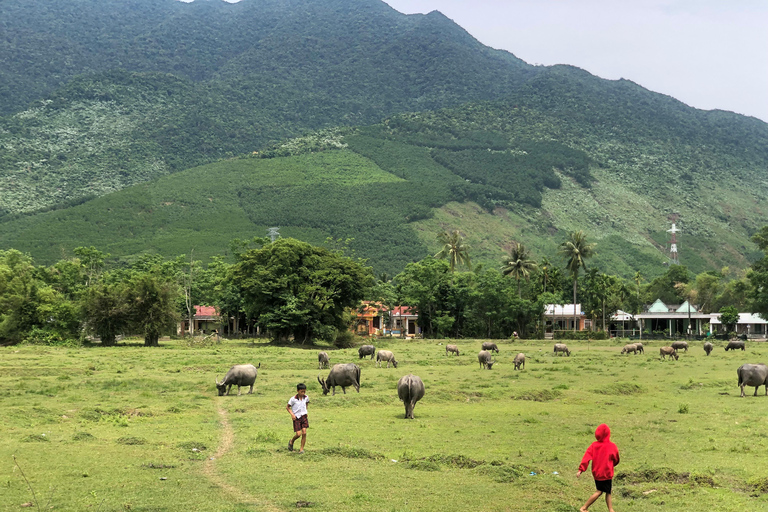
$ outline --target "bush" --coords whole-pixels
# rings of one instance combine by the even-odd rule
[[[578,331],[564,330],[562,331],[554,331],[554,339],[559,340],[580,340],[584,341],[591,340],[605,340],[609,338],[607,331]]]
[[[350,348],[354,346],[357,338],[351,331],[347,330],[343,330],[338,332],[333,342],[337,348]]]
[[[34,327],[24,338],[24,343],[42,345],[59,346],[78,347],[82,345],[81,340],[66,337],[57,332]]]

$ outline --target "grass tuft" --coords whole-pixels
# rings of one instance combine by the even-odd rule
[[[75,433],[72,438],[75,441],[92,441],[96,439],[93,435],[87,432],[80,431]]]
[[[632,472],[622,472],[616,474],[615,479],[617,482],[630,484],[654,482],[684,484],[690,482],[690,473],[684,472],[677,472],[669,468],[645,468]]]
[[[361,459],[382,460],[386,457],[382,455],[363,448],[343,447],[333,447],[320,450],[321,455],[342,457],[352,459]]]
[[[631,395],[640,394],[645,392],[645,388],[639,384],[624,382],[617,382],[619,383],[612,384],[606,387],[593,390],[594,393],[606,395]]]
[[[21,439],[22,442],[48,442],[51,440],[45,435],[47,434],[30,434]]]
[[[513,398],[516,400],[529,400],[539,402],[545,402],[554,400],[560,397],[563,393],[558,389],[544,389],[540,390],[532,390],[520,393]]]
[[[116,440],[117,444],[130,445],[142,445],[147,444],[147,440],[137,437],[127,436],[125,437],[121,437]]]

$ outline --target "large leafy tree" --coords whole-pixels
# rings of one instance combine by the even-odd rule
[[[443,319],[450,315],[451,274],[449,264],[445,261],[428,257],[421,261],[408,264],[402,273],[398,274],[395,280],[401,291],[404,303],[417,311],[419,318],[419,323],[426,337],[434,336],[443,322],[448,322]]]
[[[464,238],[457,229],[450,232],[440,232],[437,237],[442,246],[441,252],[436,253],[435,258],[445,258],[448,260],[450,271],[454,272],[456,266],[462,264],[466,265],[471,270],[471,262],[469,254],[469,246],[465,244]]]
[[[517,284],[518,298],[522,297],[521,292],[520,281],[521,277],[528,281],[532,272],[537,268],[537,264],[530,256],[528,249],[521,243],[514,243],[510,252],[509,257],[505,259],[504,265],[502,268],[502,274],[505,276],[511,276],[515,278]]]
[[[105,282],[96,284],[85,290],[81,298],[81,310],[85,328],[92,333],[100,337],[102,345],[111,346],[115,344],[117,335],[126,331],[130,324],[129,319],[129,294],[124,282]]]
[[[254,317],[259,325],[271,333],[277,339],[286,340],[291,336],[302,343],[314,338],[332,338],[337,332],[346,329],[345,312],[350,308],[357,306],[373,283],[372,270],[359,262],[327,249],[286,237],[265,245],[262,249],[251,249],[240,255],[240,261],[232,267],[233,282],[238,283],[247,313]]]
[[[581,269],[586,269],[586,260],[592,257],[595,252],[595,244],[588,242],[585,234],[581,231],[576,231],[571,233],[567,239],[558,247],[558,253],[566,260],[566,268],[571,275],[573,283],[574,324],[574,331],[577,331],[577,320],[575,307],[577,295],[577,284],[579,273]]]
[[[128,283],[128,317],[134,327],[143,333],[146,346],[158,346],[160,336],[165,332],[171,331],[180,317],[178,310],[177,303],[181,295],[178,285],[161,273],[143,272],[134,275]]]

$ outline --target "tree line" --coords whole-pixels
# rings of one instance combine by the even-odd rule
[[[745,272],[734,274],[728,268],[691,275],[685,266],[670,265],[665,273],[647,282],[640,273],[626,280],[587,265],[597,249],[582,232],[573,232],[560,244],[558,255],[535,260],[523,244],[513,243],[507,258],[497,267],[471,266],[470,250],[457,230],[438,235],[443,248],[437,254],[409,264],[396,276],[375,276],[365,260],[344,255],[350,241],[327,241],[325,248],[291,238],[235,240],[230,243],[231,260],[216,256],[206,264],[194,259],[194,253],[170,259],[146,254],[132,262],[116,261],[94,247],[80,247],[51,266],[36,266],[31,257],[16,250],[0,251],[0,345],[24,342],[57,344],[81,342],[89,336],[98,337],[103,345],[114,345],[121,334],[140,334],[148,346],[156,346],[161,335],[174,333],[180,320],[193,318],[195,305],[216,306],[230,331],[258,331],[280,341],[310,342],[316,340],[343,341],[354,321],[353,311],[365,300],[380,303],[387,309],[406,305],[416,311],[424,337],[507,338],[515,331],[525,338],[543,335],[543,315],[546,304],[580,303],[595,329],[607,330],[611,315],[620,309],[633,315],[658,298],[669,305],[687,300],[704,313],[720,311],[732,318],[734,311],[748,311],[768,316],[768,258],[762,257]],[[768,225],[751,238],[763,252],[768,249]]]

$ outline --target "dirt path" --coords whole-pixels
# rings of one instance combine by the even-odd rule
[[[272,512],[282,512],[283,509],[277,507],[268,501],[253,496],[241,489],[231,485],[226,481],[224,476],[217,472],[216,464],[230,451],[234,443],[234,431],[229,421],[227,413],[223,408],[219,408],[218,411],[222,427],[222,435],[220,443],[214,455],[206,459],[202,471],[204,476],[220,488],[234,500],[244,505],[250,505],[257,506],[265,510]]]

